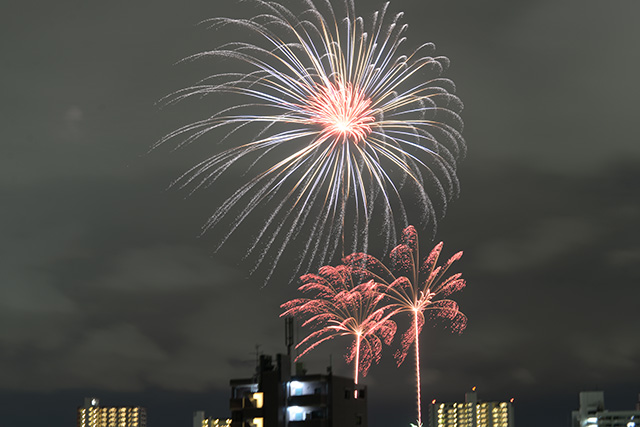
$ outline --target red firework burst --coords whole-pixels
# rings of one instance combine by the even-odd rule
[[[466,316],[460,312],[457,302],[446,298],[453,293],[464,288],[465,282],[458,273],[443,279],[452,263],[461,258],[462,252],[455,253],[443,266],[436,266],[443,247],[442,241],[434,247],[427,258],[420,265],[418,234],[412,225],[403,230],[402,242],[390,252],[391,270],[376,258],[364,253],[353,253],[342,261],[353,269],[353,273],[361,280],[373,280],[379,284],[376,291],[385,293],[388,298],[388,307],[392,309],[394,314],[405,312],[411,313],[412,325],[403,335],[400,348],[395,355],[398,365],[402,364],[411,345],[415,343],[418,425],[421,425],[421,403],[419,335],[425,322],[425,313],[429,312],[432,318],[446,319],[452,332],[462,333],[466,325]]]
[[[345,356],[348,364],[355,360],[354,376],[356,385],[358,381],[358,374],[366,375],[372,363],[379,361],[383,343],[390,344],[396,332],[396,323],[390,320],[390,307],[380,304],[386,296],[377,290],[378,285],[373,280],[362,283],[354,281],[351,273],[352,269],[347,266],[341,265],[336,267],[328,266],[322,267],[317,274],[308,274],[301,277],[303,283],[298,289],[304,293],[313,293],[312,298],[300,298],[289,301],[280,306],[284,311],[280,316],[306,317],[302,327],[311,326],[316,330],[303,339],[295,348],[305,348],[296,358],[297,360],[323,342],[339,336],[350,336],[354,339]]]

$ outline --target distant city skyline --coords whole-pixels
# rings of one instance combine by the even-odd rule
[[[499,408],[505,415],[504,427],[512,427],[516,425],[516,419],[517,406],[513,397],[507,400],[493,400],[479,399],[477,388],[473,388],[465,392],[464,402],[445,402],[434,399],[430,403],[428,411],[428,417],[425,421],[425,427],[447,427],[455,424],[459,426],[473,425],[479,427],[485,425],[491,427],[499,427],[503,425],[499,422],[489,420],[485,423],[465,419],[476,416],[476,406],[482,404],[488,408]],[[582,427],[591,425],[605,427],[629,427],[629,423],[636,419],[640,420],[640,392],[634,406],[622,407],[619,402],[605,404],[605,393],[600,390],[580,391],[576,398],[577,404],[576,408],[568,412],[569,427]],[[120,400],[116,406],[113,402],[108,402],[104,405],[100,405],[100,397],[84,397],[84,405],[77,408],[77,427],[99,425],[99,423],[89,423],[81,424],[81,419],[85,408],[96,408],[107,415],[111,411],[128,410],[130,415],[133,409],[142,411],[143,421],[139,426],[144,427],[146,423],[146,408],[137,406],[134,395],[131,402]],[[191,411],[193,427],[201,427],[230,426],[231,416],[223,416],[197,408]],[[228,410],[234,394],[232,387],[228,397],[225,401]],[[171,406],[163,408],[165,414],[171,412]],[[237,379],[230,383],[240,384]],[[308,378],[319,378],[317,374]],[[473,410],[469,412],[469,404]],[[484,411],[491,415],[492,411]],[[186,418],[183,412],[181,418]],[[477,416],[483,415],[478,412]],[[128,423],[126,427],[131,427]]]

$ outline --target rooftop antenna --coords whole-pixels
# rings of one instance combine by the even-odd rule
[[[259,349],[262,346],[259,344],[255,344],[256,366],[255,364],[256,378],[259,378],[260,372],[260,357],[261,353]]]
[[[292,316],[288,316],[286,317],[285,318],[285,344],[287,347],[287,354],[290,359],[291,357],[291,349],[294,341],[293,334],[293,324],[294,320]]]
[[[291,316],[286,316],[285,319],[285,344],[287,348],[287,358],[289,366],[289,370],[288,374],[291,375],[292,359],[291,353],[294,340],[294,318]]]
[[[255,348],[256,360],[257,364],[259,361],[259,357],[261,353],[259,349],[261,346],[261,344],[255,344]]]

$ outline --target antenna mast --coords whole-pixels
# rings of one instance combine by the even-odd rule
[[[293,345],[294,340],[293,335],[293,324],[294,320],[293,317],[289,316],[285,318],[285,344],[287,347],[287,354],[290,359],[291,357],[291,349]]]

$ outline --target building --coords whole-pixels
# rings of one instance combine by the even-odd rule
[[[367,387],[356,387],[352,379],[333,375],[329,369],[326,375],[321,374],[309,375],[298,364],[295,375],[291,375],[291,365],[289,356],[278,354],[274,363],[272,357],[263,355],[259,357],[256,373],[252,378],[242,379],[234,379],[230,381],[231,391],[230,407],[232,415],[231,427],[367,427]]]
[[[464,402],[438,402],[434,399],[431,403],[429,413],[430,427],[514,427],[514,418],[513,399],[506,401],[479,401],[475,387],[470,392],[466,393]]]
[[[193,427],[231,427],[231,419],[220,418],[206,417],[204,411],[196,411],[193,415]]]
[[[142,407],[110,407],[100,406],[98,398],[85,398],[83,406],[77,408],[77,427],[146,427],[146,409]]]
[[[640,426],[640,398],[635,410],[623,411],[610,411],[605,409],[604,394],[602,391],[588,391],[579,393],[579,409],[576,411],[572,411],[572,427],[633,427]]]

